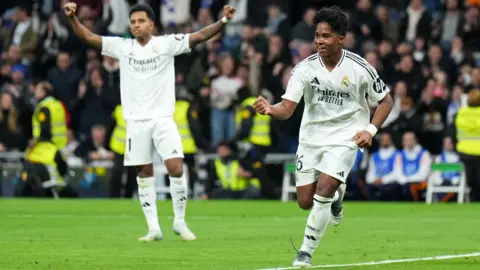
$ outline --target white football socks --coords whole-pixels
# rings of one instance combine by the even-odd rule
[[[317,247],[328,225],[331,213],[331,205],[333,201],[333,198],[326,198],[315,194],[314,197],[314,203],[310,213],[308,217],[305,232],[304,238],[302,246],[299,250],[309,253],[311,256]]]
[[[147,222],[150,232],[155,231],[160,231],[160,227],[159,225],[157,209],[156,200],[156,196],[155,181],[154,177],[149,177],[143,178],[137,177],[139,199]]]
[[[187,200],[188,190],[186,178],[185,173],[180,177],[170,177],[170,192],[172,200],[173,209],[174,215],[174,226],[181,226],[185,225],[185,217]]]

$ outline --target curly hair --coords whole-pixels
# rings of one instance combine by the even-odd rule
[[[330,7],[325,7],[318,10],[314,18],[315,25],[324,22],[330,25],[334,32],[340,35],[346,35],[348,30],[349,24],[347,16],[340,7],[336,6],[332,6]]]

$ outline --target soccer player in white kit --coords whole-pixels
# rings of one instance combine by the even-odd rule
[[[170,189],[174,213],[173,231],[185,240],[195,240],[196,236],[190,231],[185,221],[186,202],[188,189],[183,170],[183,152],[181,138],[173,118],[175,103],[175,86],[174,57],[179,54],[188,53],[195,45],[206,41],[216,35],[233,16],[235,9],[229,5],[223,8],[224,16],[221,20],[194,33],[158,36],[152,36],[154,28],[154,12],[148,5],[138,4],[132,7],[130,11],[130,29],[135,38],[107,37],[101,37],[91,32],[79,22],[75,15],[76,9],[76,3],[67,3],[64,7],[64,11],[69,18],[75,34],[83,41],[91,46],[101,50],[102,54],[118,59],[120,64],[120,86],[123,114],[127,124],[126,131],[126,149],[124,160],[125,166],[136,166],[138,173],[137,177],[139,198],[149,229],[148,234],[139,240],[146,242],[164,239],[159,224],[156,203],[156,192],[153,175],[152,156],[154,149],[159,153],[167,169],[170,179]]]
[[[259,97],[253,106],[258,113],[285,120],[290,117],[303,95],[305,106],[300,131],[296,162],[297,166],[296,178],[297,198],[300,208],[310,211],[305,230],[303,244],[293,264],[295,266],[305,267],[311,265],[311,257],[325,231],[329,221],[334,225],[338,225],[343,217],[343,198],[345,191],[345,181],[355,161],[358,149],[370,146],[374,135],[390,113],[393,103],[388,89],[376,72],[362,57],[341,48],[348,28],[348,18],[338,6],[319,9],[315,17],[316,28],[315,41],[318,52],[302,61],[294,68],[282,101],[272,106],[264,98]],[[379,103],[371,123],[367,99]]]

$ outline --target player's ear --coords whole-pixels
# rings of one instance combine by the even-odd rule
[[[344,40],[345,36],[346,35],[339,35],[338,41],[340,45],[343,45]]]

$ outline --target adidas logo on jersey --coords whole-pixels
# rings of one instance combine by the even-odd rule
[[[349,98],[350,98],[351,94],[347,92],[343,92],[327,89],[320,89],[322,88],[320,83],[317,77],[316,77],[311,81],[311,85],[315,92],[319,95],[317,99],[318,102],[323,102],[337,105],[342,106],[343,104],[344,99]]]

